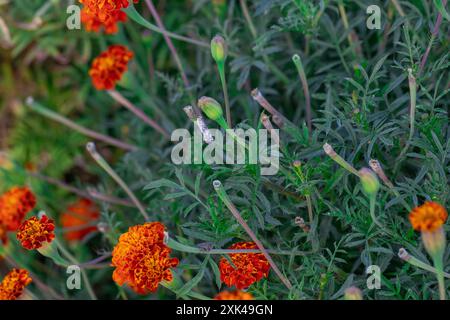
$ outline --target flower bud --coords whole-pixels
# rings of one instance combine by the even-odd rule
[[[345,300],[363,300],[363,298],[361,290],[358,288],[353,286],[346,289],[345,292],[344,296]]]
[[[212,39],[211,44],[211,53],[214,60],[218,63],[224,62],[227,56],[227,47],[225,41],[223,37],[219,35],[217,35]]]
[[[208,118],[215,121],[221,119],[219,118],[223,117],[223,113],[221,105],[214,99],[209,97],[201,97],[198,101],[198,105]]]
[[[362,185],[363,189],[367,194],[372,195],[376,193],[379,189],[380,185],[377,177],[371,170],[367,168],[364,168],[359,171],[360,178]]]

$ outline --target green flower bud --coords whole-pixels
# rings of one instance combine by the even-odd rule
[[[379,190],[380,186],[377,176],[369,169],[368,168],[364,168],[359,171],[359,174],[360,178],[363,188],[363,189],[367,194],[371,195],[375,194]]]
[[[218,63],[224,62],[227,56],[227,47],[225,41],[223,37],[219,35],[217,35],[212,39],[211,44],[211,53],[214,60]]]
[[[361,290],[358,288],[353,286],[346,289],[345,292],[344,296],[345,300],[363,300],[363,298]]]
[[[223,113],[221,105],[214,99],[209,97],[201,97],[198,101],[198,105],[208,118],[212,120],[216,121],[223,117]]]

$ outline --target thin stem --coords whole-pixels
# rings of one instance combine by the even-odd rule
[[[402,203],[409,213],[412,209],[405,200],[401,197],[400,193],[396,190],[394,185],[393,184],[386,175],[378,160],[372,159],[368,162],[371,168],[380,178],[383,182],[394,195],[401,200]]]
[[[311,103],[308,82],[306,76],[300,56],[297,54],[295,54],[292,59],[297,69],[299,76],[301,80],[305,98],[306,114],[306,120],[310,136],[311,138],[312,132],[312,118]]]
[[[112,98],[130,111],[134,114],[140,119],[146,123],[154,129],[163,135],[166,139],[170,140],[170,136],[168,132],[163,128],[155,121],[149,117],[141,110],[132,103],[117,91],[113,90],[111,90],[107,92]]]
[[[376,201],[376,193],[369,195],[370,207],[370,214],[372,219],[375,224],[383,230],[386,228],[380,223],[376,217],[375,213]]]
[[[219,197],[224,203],[230,211],[235,218],[244,229],[250,237],[255,243],[262,253],[266,258],[273,269],[277,275],[286,287],[290,290],[292,289],[292,285],[288,279],[283,275],[261,242],[256,236],[255,234],[244,220],[237,209],[231,201],[228,196],[220,181],[216,180],[212,183]]]
[[[446,300],[446,292],[444,276],[443,265],[443,260],[442,255],[438,255],[440,256],[436,256],[432,259],[434,260],[434,265],[436,269],[436,276],[438,281],[439,291],[440,300]]]
[[[439,29],[443,19],[442,15],[439,11],[437,17],[437,18],[434,26],[428,46],[421,60],[420,66],[419,69],[419,74],[421,74],[423,70],[428,59],[429,54],[431,51],[432,46],[434,41],[438,35],[439,33]],[[447,3],[447,0],[443,0],[442,3],[444,9]]]
[[[339,0],[338,7],[343,23],[345,29],[348,33],[347,39],[351,48],[353,48],[353,51],[356,57],[356,55],[355,46],[354,46],[350,28],[344,5],[342,0]]]
[[[149,9],[159,28],[166,32],[162,33],[162,34],[176,64],[178,68],[181,75],[183,81],[187,90],[189,90],[190,86],[189,81],[184,70],[183,65],[175,47],[172,41],[168,35],[165,27],[152,1],[153,0],[145,0],[146,4]]]
[[[139,210],[142,215],[147,222],[149,218],[144,208],[144,207],[131,190],[125,182],[120,177],[111,167],[106,161],[97,151],[94,142],[89,142],[86,146],[87,151],[91,154],[92,157],[102,169],[104,169],[126,193]]]
[[[415,127],[415,116],[416,106],[417,92],[417,88],[416,79],[412,73],[412,69],[410,67],[407,72],[409,73],[408,78],[410,93],[410,112],[409,116],[410,124],[410,129],[408,139],[403,149],[397,159],[394,170],[395,172],[401,160],[408,150],[414,135]]]
[[[415,257],[410,255],[406,250],[405,248],[400,248],[398,254],[399,257],[406,262],[412,265],[427,271],[437,274],[438,272],[435,267],[423,262]],[[445,272],[443,272],[444,277],[449,278],[450,278],[450,274]]]
[[[240,0],[240,4],[243,14],[251,33],[253,38],[256,40],[258,36],[255,26],[249,13],[248,7],[246,1],[247,0]],[[262,57],[264,61],[269,68],[279,79],[281,81],[286,84],[289,84],[289,78],[284,75],[282,71],[274,64],[273,63],[266,54],[263,54]]]
[[[226,79],[224,62],[220,62],[222,63],[218,63],[218,69],[223,91],[225,103],[225,108],[227,123],[229,128],[232,128],[231,114],[230,107],[229,97],[227,83]]]
[[[224,255],[246,253],[262,253],[262,250],[258,249],[205,249],[191,246],[183,244],[169,237],[166,240],[166,245],[172,249],[175,250],[187,253],[199,254],[220,255]],[[309,254],[309,252],[300,251],[278,250],[271,250],[269,249],[265,251],[269,252],[267,253],[278,255],[301,256]]]
[[[124,10],[127,14],[129,18],[144,26],[150,30],[161,34],[171,38],[175,39],[202,47],[209,48],[209,43],[180,35],[177,34],[158,27],[144,19],[136,10],[132,2],[127,9]]]
[[[397,0],[391,0],[391,1],[395,7],[401,17],[405,17],[405,14],[400,4]]]
[[[249,13],[248,7],[246,3],[246,0],[240,0],[240,5],[244,16],[250,31],[254,39],[258,38],[257,37],[257,32],[254,24]]]
[[[326,154],[341,166],[348,171],[353,174],[359,177],[360,177],[360,175],[358,171],[350,164],[337,154],[332,147],[332,146],[327,143],[323,144],[323,148]]]
[[[92,130],[86,128],[79,125],[59,114],[48,109],[33,100],[30,96],[25,103],[34,111],[44,116],[62,124],[86,136],[106,143],[128,151],[134,151],[138,149],[138,147],[124,142],[114,138],[104,135]]]
[[[134,207],[134,204],[127,200],[118,198],[108,195],[103,194],[97,191],[93,190],[84,191],[53,178],[38,173],[26,172],[31,176],[44,181],[48,183],[56,186],[62,189],[64,189],[81,197],[86,198],[93,200],[98,200],[118,205],[130,207]]]
[[[287,124],[294,127],[296,126],[291,122],[275,108],[272,106],[262,94],[258,88],[254,88],[256,89],[252,90],[251,94],[253,98],[257,103],[274,117],[276,117],[280,120],[282,121],[277,124],[281,127],[282,127],[286,124]]]
[[[58,248],[66,258],[70,261],[75,265],[79,266],[79,263],[76,258],[72,256],[68,250],[56,239],[54,239],[54,242]],[[95,294],[94,290],[93,290],[86,272],[83,268],[80,268],[82,275],[82,277],[89,295],[90,296],[92,300],[97,300],[96,294]]]

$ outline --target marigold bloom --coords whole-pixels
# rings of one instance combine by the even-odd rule
[[[18,298],[23,292],[26,286],[30,284],[32,280],[29,276],[28,271],[21,269],[14,269],[6,275],[3,280],[0,284],[0,300],[14,300]]]
[[[102,26],[105,28],[105,32],[109,34],[115,33],[118,31],[117,22],[126,22],[127,18],[125,13],[120,10],[129,6],[128,0],[80,0],[80,3],[85,4],[81,12],[81,21],[86,27],[87,31],[93,31],[98,32]],[[134,4],[138,2],[138,0],[134,0]]]
[[[176,267],[179,262],[177,258],[170,258],[171,249],[164,244],[164,225],[158,222],[152,222],[130,227],[128,231],[120,236],[118,244],[115,247],[112,254],[112,266],[116,267],[113,273],[113,280],[120,285],[127,284],[135,291],[140,294],[144,294],[156,291],[159,283],[164,280],[170,282],[173,278],[170,268]]]
[[[128,19],[126,15],[123,11],[117,10],[110,13],[106,19],[101,20],[95,15],[91,13],[87,10],[84,7],[81,11],[81,21],[85,27],[88,32],[99,32],[103,28],[106,34],[114,34],[118,32],[118,22],[124,22]]]
[[[221,292],[215,296],[214,300],[254,300],[253,294],[239,290],[231,291],[226,291],[226,290]]]
[[[445,222],[448,216],[448,214],[445,208],[439,204],[434,202],[426,202],[421,206],[417,207],[413,209],[409,215],[410,222],[415,230],[425,232],[432,232],[440,228]]]
[[[88,234],[97,230],[97,226],[89,226],[89,224],[98,219],[100,215],[99,211],[97,207],[91,200],[83,198],[68,207],[66,211],[61,216],[61,223],[64,228],[71,228],[75,230],[65,232],[64,237],[69,241],[74,241],[83,239]]]
[[[223,258],[220,260],[219,267],[222,282],[223,282],[230,287],[234,285],[238,289],[243,289],[260,280],[264,277],[268,276],[270,265],[269,263],[262,253],[238,253],[229,255],[236,269],[231,265],[227,259]],[[240,242],[232,245],[229,249],[258,249],[257,245],[252,242]]]
[[[103,52],[93,61],[89,74],[91,76],[94,87],[98,90],[109,90],[114,88],[117,82],[121,79],[123,74],[127,71],[127,63],[133,58],[133,53],[124,46],[120,45],[113,45]]]
[[[15,187],[4,193],[0,198],[0,224],[8,231],[15,231],[17,230],[26,214],[34,208],[36,204],[36,199],[34,195],[28,188],[24,187]]]
[[[24,222],[19,228],[17,234],[17,238],[21,243],[23,247],[29,250],[38,249],[42,247],[45,243],[49,243],[55,238],[54,232],[55,226],[53,220],[48,218],[46,215],[43,215],[40,220],[36,217],[32,217]]]

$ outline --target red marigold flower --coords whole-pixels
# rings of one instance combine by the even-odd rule
[[[32,280],[29,276],[28,271],[21,269],[14,269],[8,273],[0,284],[0,300],[14,300],[18,298],[23,292],[26,286],[30,284]]]
[[[97,230],[97,226],[89,226],[89,224],[98,219],[100,215],[99,211],[97,207],[91,200],[83,198],[68,207],[66,211],[61,216],[61,225],[65,228],[74,229],[67,232],[63,236],[69,241],[74,241],[83,239],[88,234]]]
[[[0,198],[0,225],[2,225],[3,235],[5,231],[16,231],[20,225],[26,214],[34,208],[36,204],[36,199],[34,195],[28,188],[24,187],[15,187],[4,193]]]
[[[54,232],[55,226],[53,220],[48,218],[46,215],[43,215],[40,220],[36,217],[32,217],[24,222],[19,228],[17,234],[17,238],[21,243],[23,247],[29,250],[38,249],[42,247],[45,243],[49,243],[55,238]]]
[[[133,53],[124,46],[120,45],[113,45],[103,52],[93,61],[89,74],[91,76],[94,87],[98,90],[108,90],[113,89],[122,76],[127,70],[127,63],[133,58]]]
[[[93,31],[98,32],[102,26],[105,28],[106,33],[110,34],[118,32],[117,22],[126,22],[127,18],[125,13],[120,10],[129,6],[128,0],[80,0],[80,3],[84,4],[81,14],[81,21],[86,27],[87,31]],[[134,0],[134,4],[138,2],[138,0]]]
[[[254,300],[253,294],[239,290],[231,291],[226,291],[226,290],[221,292],[215,296],[214,300]]]
[[[88,32],[99,32],[103,27],[106,34],[114,34],[118,32],[118,22],[124,22],[128,19],[126,15],[123,11],[117,10],[111,12],[109,16],[105,20],[101,20],[95,15],[91,13],[84,8],[81,11],[81,21],[85,27]]]
[[[431,232],[435,231],[441,227],[445,222],[448,216],[448,214],[445,208],[439,204],[435,202],[426,202],[421,206],[417,207],[413,209],[409,215],[409,219],[414,229],[418,231],[427,232]]]
[[[120,285],[127,284],[135,291],[140,294],[144,294],[156,291],[158,284],[162,281],[170,281],[174,278],[170,269],[177,266],[179,262],[177,258],[170,258],[171,249],[163,243],[165,226],[158,222],[152,222],[130,227],[128,231],[120,236],[118,243],[115,247],[112,254],[112,266],[116,267],[113,273],[113,280]]]
[[[238,253],[229,255],[236,269],[231,265],[227,259],[223,258],[220,260],[219,267],[222,282],[223,282],[230,287],[234,285],[238,289],[243,289],[260,280],[264,277],[268,276],[270,265],[269,263],[262,253]],[[257,245],[252,242],[240,242],[232,245],[229,249],[258,249]]]

